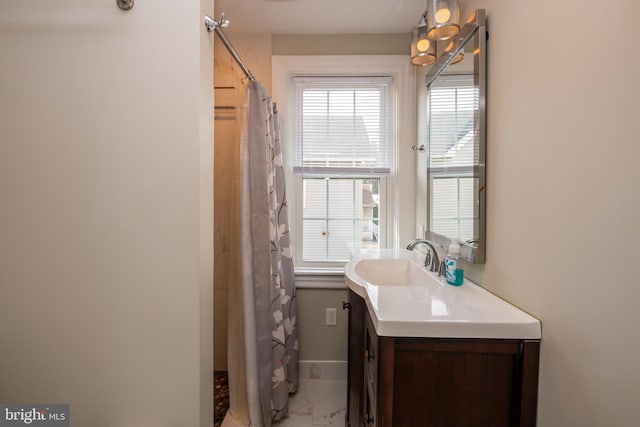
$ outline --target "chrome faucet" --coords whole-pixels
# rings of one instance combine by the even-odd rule
[[[434,272],[438,272],[439,275],[442,275],[444,271],[443,266],[439,258],[437,249],[435,244],[428,240],[424,239],[413,239],[407,246],[407,250],[413,250],[417,245],[422,244],[426,245],[428,247],[428,251],[425,258],[425,267]]]

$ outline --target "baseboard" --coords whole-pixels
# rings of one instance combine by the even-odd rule
[[[319,360],[299,360],[299,378],[326,379],[342,379],[346,380],[347,376],[347,361]]]

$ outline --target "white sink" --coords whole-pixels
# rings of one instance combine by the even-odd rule
[[[410,259],[405,258],[395,259],[386,259],[361,259],[354,264],[354,272],[367,283],[374,286],[407,286],[410,284],[425,284],[432,279],[425,269],[420,266]]]
[[[345,266],[345,281],[350,289],[365,299],[367,286],[407,286],[414,281],[423,283],[428,280],[429,274],[426,270],[420,267],[419,253],[406,250],[378,249],[380,250],[365,249],[352,254],[352,261]],[[420,280],[416,280],[419,276]]]
[[[541,326],[538,320],[467,279],[458,287],[449,285],[434,273],[426,270],[422,265],[422,259],[412,252],[404,250],[382,250],[374,253],[370,250],[363,254],[357,254],[345,267],[345,282],[350,289],[365,299],[370,314],[378,335],[385,336],[472,338],[541,339]]]

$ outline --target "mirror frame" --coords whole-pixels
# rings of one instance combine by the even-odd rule
[[[468,42],[473,42],[474,76],[474,86],[478,88],[477,132],[474,143],[478,150],[478,163],[473,166],[474,174],[478,179],[476,189],[474,185],[474,191],[477,196],[477,202],[474,206],[474,218],[478,218],[474,223],[474,240],[467,242],[460,241],[462,251],[461,256],[466,260],[474,264],[481,264],[485,262],[486,234],[486,61],[487,36],[485,10],[477,9],[465,24],[456,38],[459,42],[456,50],[447,55],[441,55],[427,73],[425,79],[427,90],[437,77],[442,74],[460,50],[465,48]],[[435,233],[427,229],[425,233],[425,238],[445,248],[449,245],[452,238]],[[427,141],[427,204],[431,201],[429,181],[429,141]],[[427,228],[430,223],[430,210],[428,205],[427,210]]]

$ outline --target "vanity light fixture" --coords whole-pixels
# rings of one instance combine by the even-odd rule
[[[460,43],[460,39],[453,39],[448,42],[447,41],[447,46],[444,51],[445,54],[451,54],[457,50]],[[458,52],[455,57],[454,57],[450,63],[451,64],[455,64],[463,60],[464,56],[464,50],[463,48],[458,50]]]
[[[427,24],[424,15],[422,15],[419,24],[412,30],[411,57],[411,64],[418,66],[422,66],[432,64],[436,61],[436,41],[430,40],[427,36]]]
[[[459,0],[427,0],[427,8],[428,12],[427,17],[428,37],[432,40],[447,40],[457,35],[460,30],[460,7]]]

